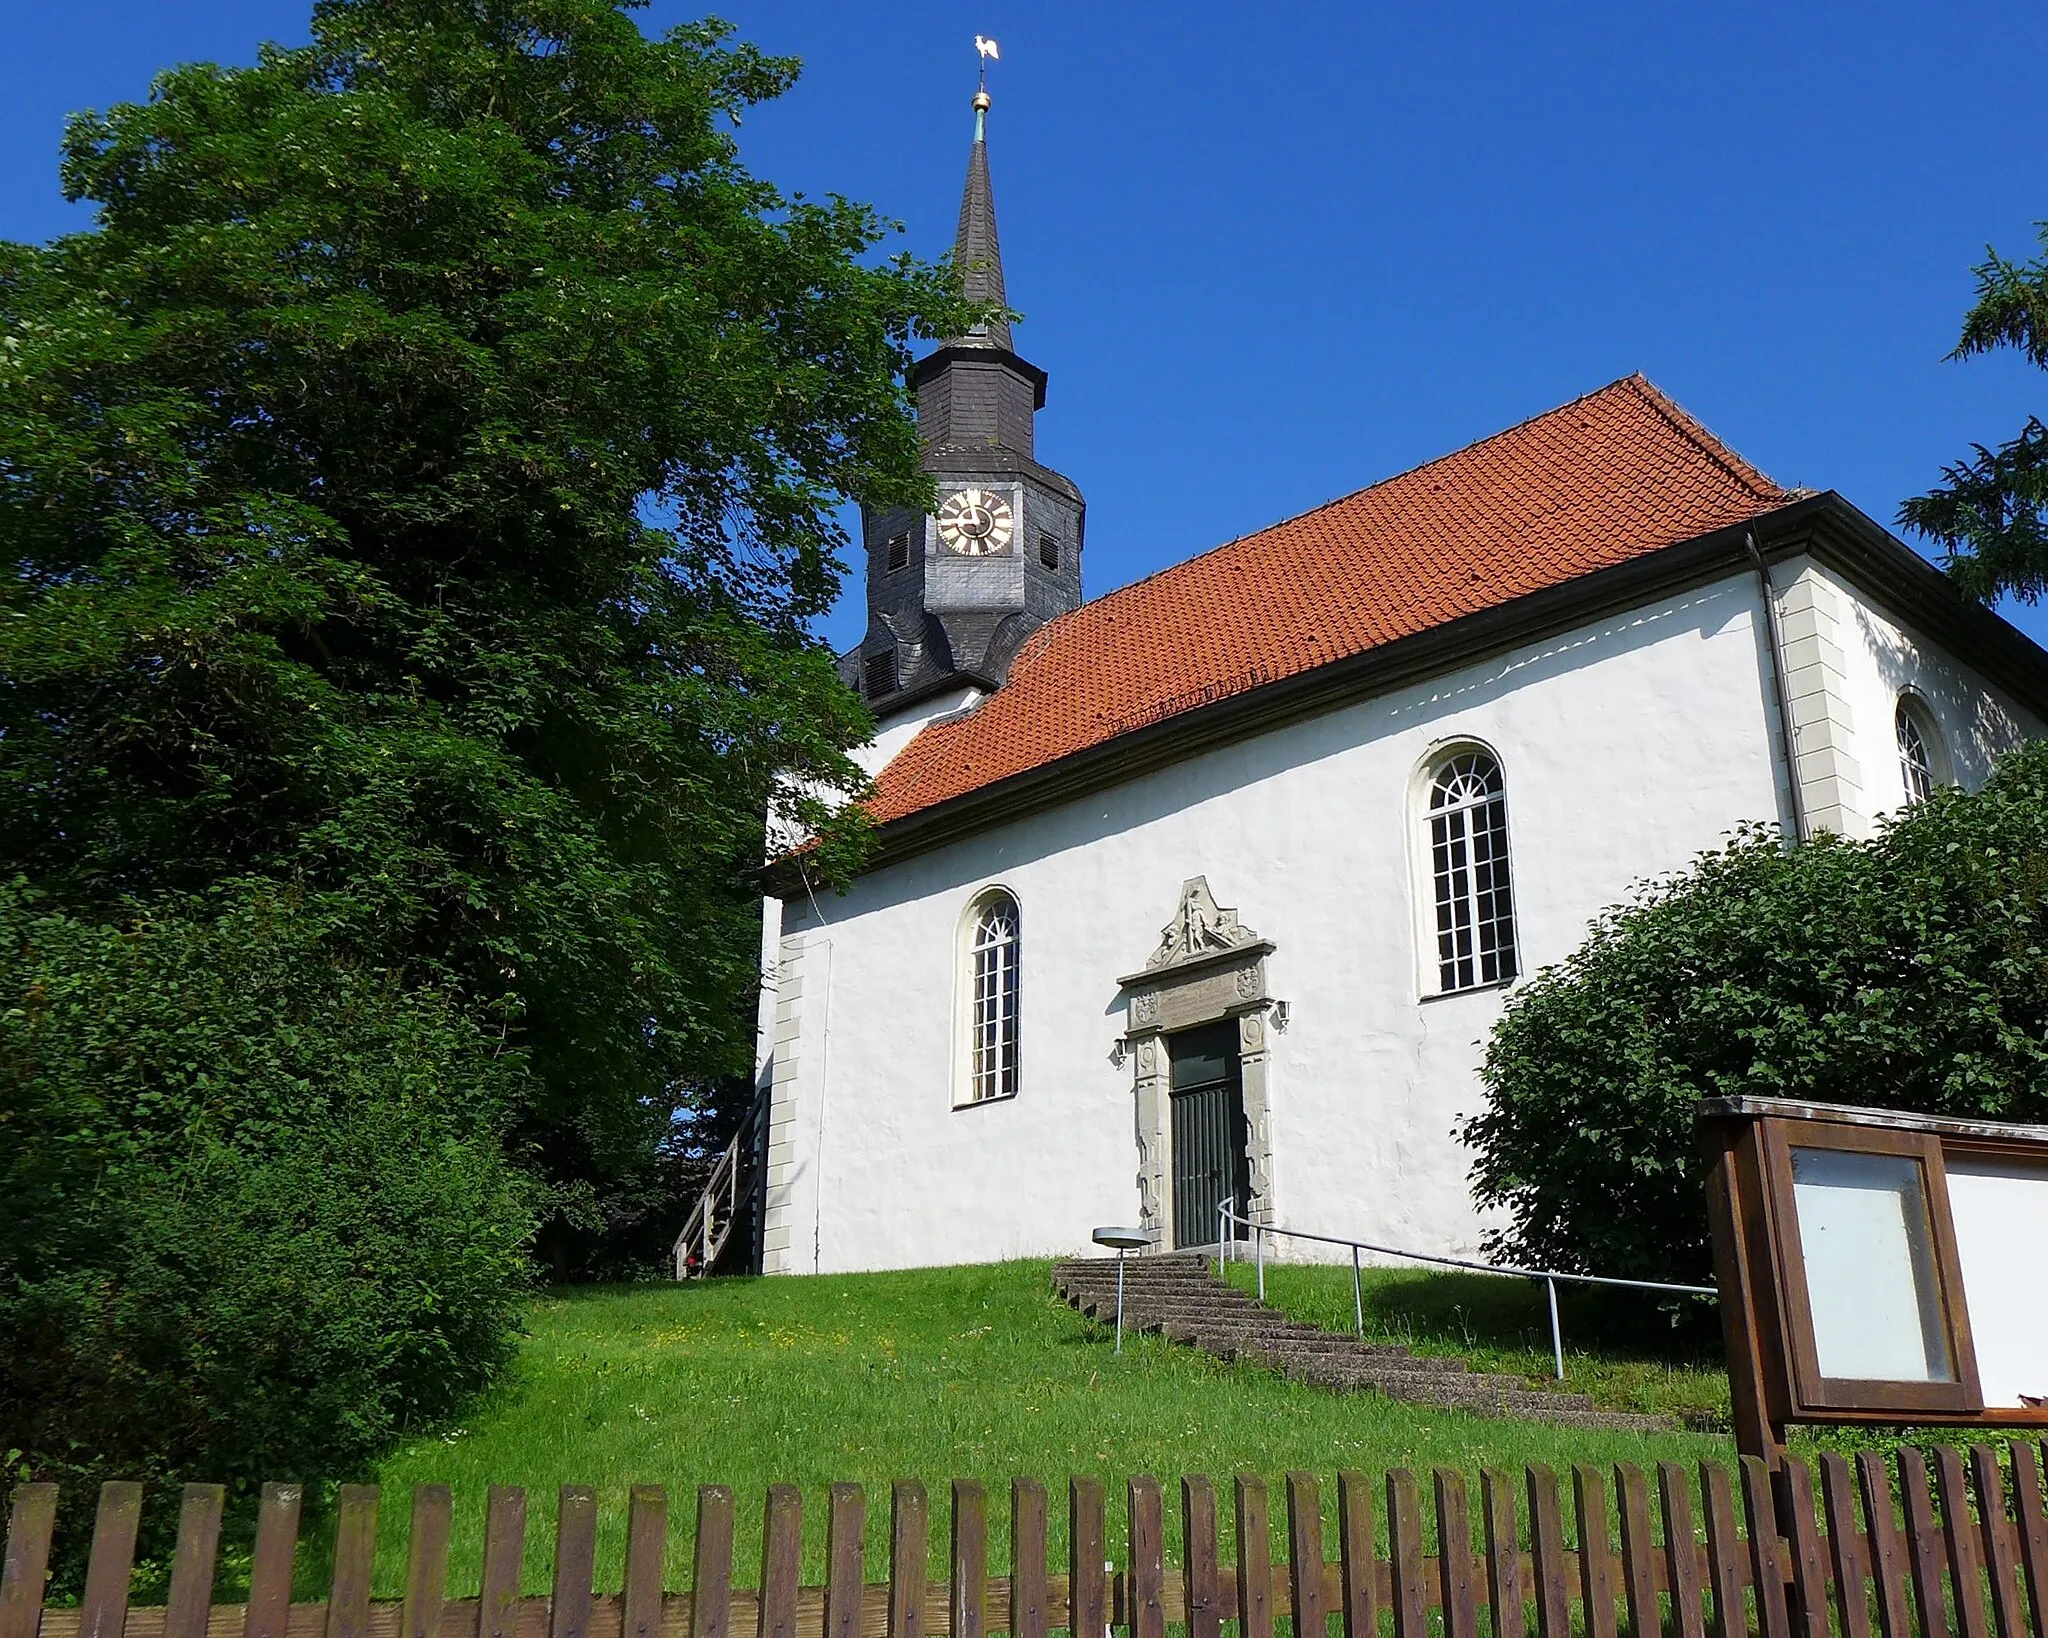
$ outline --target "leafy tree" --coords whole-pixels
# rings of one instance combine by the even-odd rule
[[[521,1090],[522,1068],[442,996],[341,959],[306,904],[256,888],[183,901],[123,928],[65,916],[15,884],[0,887],[0,1271],[0,1452],[83,1492],[99,1477],[254,1479],[342,1474],[396,1433],[446,1415],[505,1358],[525,1283],[537,1188],[505,1159],[500,1134]]]
[[[2048,587],[2048,425],[2031,415],[2017,436],[1994,449],[1978,445],[1970,459],[1945,468],[1945,485],[1902,504],[1899,520],[1938,542],[1947,550],[1949,572],[1973,595],[1988,602],[2009,594],[2033,604]],[[2013,263],[1993,253],[1975,270],[1979,297],[1967,316],[1953,358],[1962,358],[2006,347],[2019,348],[2036,367],[2048,368],[2048,222],[2037,227],[2044,255],[2031,263]]]
[[[1711,1274],[1696,1107],[1702,1096],[1763,1095],[2019,1121],[2048,1120],[2048,744],[2010,753],[1979,794],[1944,789],[1864,843],[1826,836],[1789,849],[1764,831],[1747,834],[1602,916],[1577,952],[1535,976],[1512,1000],[1490,1039],[1483,1074],[1487,1103],[1461,1132],[1478,1153],[1473,1172],[1478,1198],[1510,1215],[1494,1249],[1561,1269],[1693,1282]]]
[[[900,374],[913,339],[964,321],[944,272],[871,254],[889,226],[859,204],[784,197],[740,164],[732,127],[797,72],[706,23],[647,38],[622,0],[319,0],[308,48],[266,48],[254,68],[184,67],[159,76],[148,102],[75,118],[64,145],[66,194],[100,202],[96,229],[37,247],[0,244],[0,531],[14,568],[0,591],[0,870],[32,881],[51,912],[113,924],[231,880],[275,883],[349,960],[438,993],[516,1051],[527,1072],[509,1137],[593,1216],[644,1210],[660,1141],[707,1083],[746,1067],[758,951],[755,875],[771,806],[812,824],[859,779],[843,752],[871,727],[807,628],[840,580],[838,499],[927,503]],[[859,848],[857,817],[827,826],[828,859]]]

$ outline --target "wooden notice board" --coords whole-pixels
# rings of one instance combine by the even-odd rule
[[[1709,1164],[1708,1197],[1738,1444],[1775,1465],[1788,1423],[2048,1425],[2048,1129],[1764,1098],[1703,1101],[1699,1119]]]

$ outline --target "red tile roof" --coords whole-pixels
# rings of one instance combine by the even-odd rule
[[[1004,686],[968,716],[928,725],[881,771],[868,809],[879,822],[898,819],[1164,719],[1764,514],[1796,498],[1739,457],[1638,374],[1447,456],[1218,548],[1085,604],[1040,628],[1017,656]]]

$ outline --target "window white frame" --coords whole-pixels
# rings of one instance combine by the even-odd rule
[[[1424,998],[1506,986],[1524,970],[1514,891],[1514,874],[1502,758],[1488,745],[1461,739],[1436,746],[1418,768],[1412,791],[1418,976]]]
[[[1911,689],[1901,691],[1896,700],[1893,723],[1897,761],[1905,806],[1914,806],[1928,799],[1937,787],[1952,781],[1946,742],[1938,722],[1924,698]]]
[[[1015,1098],[1021,1086],[1021,911],[1018,896],[1006,886],[986,887],[971,898],[961,917],[957,941],[954,1106],[963,1108]]]

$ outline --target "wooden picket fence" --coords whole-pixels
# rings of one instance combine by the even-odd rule
[[[526,1494],[506,1486],[489,1491],[479,1598],[447,1597],[452,1498],[444,1485],[415,1489],[403,1598],[372,1598],[378,1494],[371,1486],[341,1489],[328,1599],[291,1602],[301,1497],[298,1486],[270,1485],[261,1493],[246,1604],[213,1603],[223,1492],[216,1486],[188,1486],[164,1605],[129,1604],[142,1488],[110,1483],[102,1491],[81,1598],[70,1608],[45,1604],[56,1489],[27,1484],[14,1492],[0,1591],[0,1638],[922,1638],[1028,1637],[1164,1638],[1170,1626],[1193,1638],[1270,1638],[1285,1619],[1299,1638],[1381,1638],[1530,1638],[1689,1638],[2047,1638],[2048,1534],[2039,1451],[2018,1443],[1933,1451],[1900,1450],[1894,1470],[1879,1454],[1822,1456],[1818,1503],[1811,1469],[1792,1459],[1775,1482],[1760,1461],[1700,1464],[1698,1492],[1683,1465],[1660,1463],[1654,1482],[1632,1463],[1605,1472],[1581,1465],[1570,1473],[1571,1538],[1559,1480],[1545,1467],[1480,1475],[1477,1532],[1465,1476],[1436,1468],[1430,1518],[1415,1474],[1390,1471],[1381,1491],[1356,1472],[1337,1475],[1336,1542],[1327,1540],[1316,1477],[1288,1475],[1284,1520],[1271,1519],[1265,1482],[1242,1476],[1233,1485],[1235,1565],[1220,1561],[1217,1490],[1206,1477],[1181,1481],[1182,1564],[1167,1563],[1163,1487],[1148,1477],[1128,1481],[1126,1566],[1107,1565],[1105,1490],[1093,1479],[1070,1482],[1068,1573],[1049,1574],[1046,1488],[1025,1478],[1011,1486],[1010,1577],[990,1577],[987,1497],[973,1480],[952,1485],[948,1579],[932,1582],[926,1490],[899,1480],[889,1500],[889,1580],[865,1584],[866,1496],[858,1485],[831,1486],[824,1585],[801,1585],[802,1502],[795,1486],[767,1489],[759,1586],[734,1586],[734,1497],[724,1486],[699,1489],[691,1588],[664,1587],[668,1500],[658,1486],[631,1490],[623,1590],[596,1593],[597,1493],[574,1485],[560,1492],[550,1596],[521,1596]],[[1377,1555],[1379,1496],[1384,1496],[1388,1557]]]

